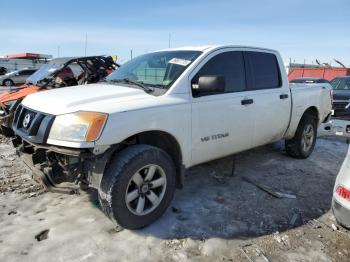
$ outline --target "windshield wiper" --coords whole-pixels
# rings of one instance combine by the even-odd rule
[[[167,89],[167,87],[161,84],[147,84],[150,86],[156,88],[163,89]]]
[[[151,93],[154,92],[154,89],[150,88],[146,86],[141,82],[136,82],[138,81],[131,80],[127,78],[123,78],[125,79],[116,79],[110,80],[108,81],[115,82],[123,82],[128,84],[132,84],[140,87],[147,93]]]

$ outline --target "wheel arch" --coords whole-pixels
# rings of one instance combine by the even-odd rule
[[[319,125],[320,119],[319,110],[314,106],[310,106],[312,107],[307,108],[299,121],[300,124],[300,122],[303,118],[305,115],[309,115],[314,116],[317,120],[318,125]]]
[[[320,122],[320,118],[319,111],[316,106],[310,106],[303,110],[305,111],[300,110],[298,113],[297,110],[294,112],[291,113],[293,114],[292,116],[290,125],[287,130],[284,136],[285,139],[288,140],[292,139],[294,137],[297,130],[302,120],[305,116],[306,115],[311,115],[315,117],[317,122],[317,126],[319,126]],[[302,111],[303,113],[301,114]]]
[[[303,114],[299,120],[298,125],[292,137],[286,138],[285,145],[287,154],[295,158],[300,159],[304,159],[309,157],[313,151],[316,142],[317,136],[317,126],[319,122],[319,116],[317,108],[312,106],[306,109]],[[316,128],[310,131],[316,134],[312,138],[312,144],[309,144],[310,147],[304,147],[302,143],[306,143],[304,136],[305,128],[310,124],[310,120],[313,121],[316,126]]]
[[[157,147],[165,151],[171,157],[174,162],[176,170],[176,180],[178,188],[182,188],[183,184],[185,169],[183,162],[183,156],[182,152],[181,147],[177,139],[171,134],[165,131],[157,130],[153,130],[149,131],[144,131],[130,136],[119,143],[118,151],[130,145],[137,144],[145,144]]]
[[[1,85],[5,85],[6,80],[7,81],[11,81],[13,83],[15,82],[13,80],[9,78],[6,78],[2,80]]]

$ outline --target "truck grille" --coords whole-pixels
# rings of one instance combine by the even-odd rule
[[[345,110],[345,107],[350,103],[348,102],[333,102],[333,108],[336,110]]]
[[[350,115],[350,110],[346,109],[346,107],[349,103],[349,101],[333,101],[334,116],[337,117],[341,116]]]
[[[22,105],[19,105],[14,115],[13,128],[14,132],[18,135],[23,139],[28,141],[32,143],[41,144],[45,143],[50,129],[54,119],[54,116],[35,111],[27,108]]]

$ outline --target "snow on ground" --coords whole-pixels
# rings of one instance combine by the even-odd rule
[[[116,228],[99,209],[95,191],[83,192],[79,195],[64,195],[46,192],[32,181],[15,154],[8,141],[0,141],[0,261],[252,261],[347,261],[350,256],[350,233],[344,229],[332,230],[332,224],[337,224],[330,210],[332,191],[335,177],[347,152],[347,145],[344,140],[329,138],[319,139],[314,154],[307,160],[292,159],[285,154],[282,143],[277,143],[236,155],[236,170],[232,177],[232,158],[226,158],[192,168],[187,173],[184,190],[178,190],[172,205],[161,219],[145,229],[133,231]],[[243,179],[250,178],[259,183],[284,193],[295,195],[297,199],[283,198],[276,198]],[[41,236],[43,240],[39,241],[34,237],[46,230]]]

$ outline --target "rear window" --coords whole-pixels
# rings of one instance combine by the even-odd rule
[[[33,74],[36,70],[23,70],[19,72],[19,75],[29,75]]]
[[[251,83],[249,85],[249,89],[254,90],[277,88],[281,86],[281,79],[280,72],[276,57],[274,54],[259,52],[247,52],[248,67],[250,71],[250,79]]]

